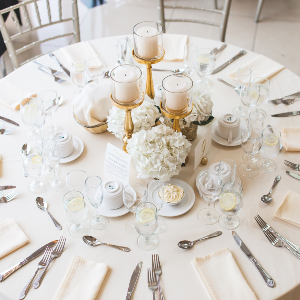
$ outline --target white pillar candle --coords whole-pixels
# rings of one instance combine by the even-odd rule
[[[137,30],[136,35],[136,44],[138,53],[137,53],[140,57],[149,59],[152,58],[156,57],[158,54],[158,32],[156,28],[152,27],[142,27]]]
[[[170,78],[165,79],[163,85],[166,91],[165,90],[166,100],[166,104],[167,108],[173,110],[177,111],[185,109],[187,105],[187,95],[188,85],[184,78],[172,76],[168,77]]]
[[[115,81],[115,96],[118,101],[123,102],[131,102],[137,99],[138,98],[137,77],[136,73],[133,71],[125,68],[121,68],[115,75],[114,77]]]

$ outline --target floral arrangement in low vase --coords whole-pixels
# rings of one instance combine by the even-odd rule
[[[168,181],[173,175],[178,175],[185,160],[191,148],[191,144],[181,132],[176,132],[171,128],[163,124],[158,126],[153,127],[149,130],[141,130],[133,135],[131,139],[128,142],[127,148],[128,152],[134,160],[138,175],[139,178],[155,178],[164,181]]]

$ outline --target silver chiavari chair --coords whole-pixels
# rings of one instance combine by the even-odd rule
[[[38,55],[24,62],[20,63],[17,56],[19,54],[45,42],[56,39],[69,36],[74,36],[75,42],[80,42],[80,31],[79,24],[78,5],[77,0],[71,0],[72,6],[72,18],[62,18],[62,0],[58,0],[58,20],[53,20],[51,10],[50,4],[50,0],[46,0],[48,20],[43,20],[43,24],[42,22],[38,5],[39,0],[28,0],[30,1],[23,2],[0,11],[0,27],[2,35],[8,51],[9,56],[15,69],[28,62],[44,54]],[[15,48],[13,41],[30,32],[53,25],[65,22],[73,22],[73,31],[53,36],[48,38],[42,39],[31,43],[18,49]],[[15,24],[18,34],[10,35],[6,26],[3,18],[3,14],[7,13],[10,12],[12,18]],[[21,26],[14,10],[19,7],[25,18],[26,30]],[[28,5],[33,5],[34,7],[35,16],[37,20],[38,25],[32,25],[32,22],[28,12]],[[55,0],[51,0],[52,3]]]
[[[225,0],[223,10],[216,9],[218,5],[217,0],[214,1],[214,3],[215,9],[202,8],[198,8],[194,6],[186,6],[168,5],[164,5],[164,0],[158,0],[159,21],[162,25],[163,28],[163,32],[165,32],[165,23],[168,22],[186,22],[202,24],[220,27],[220,41],[224,42],[225,38],[228,20],[231,3],[231,0]],[[220,14],[222,15],[222,19],[221,23],[210,22],[202,20],[186,19],[165,19],[165,9],[178,9],[187,10],[202,11],[212,13]]]

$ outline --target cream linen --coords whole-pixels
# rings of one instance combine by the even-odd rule
[[[235,261],[231,252],[226,248],[202,257],[197,257],[191,262],[203,286],[211,300],[257,300],[257,298],[252,290],[249,286]]]
[[[288,191],[288,192],[285,197],[283,202],[280,206],[276,211],[275,213],[275,217],[287,222],[298,227],[300,227],[300,194],[296,193],[292,191]]]
[[[29,240],[27,237],[15,221],[11,219],[8,219],[0,224],[0,258],[1,258],[12,252],[17,249],[29,242]]]
[[[251,60],[251,61],[244,65],[239,67],[246,67],[251,69],[252,71],[251,78],[253,79],[257,77],[261,77],[269,79],[276,74],[285,68],[284,66],[262,55],[258,55],[258,56]],[[236,71],[228,75],[233,79],[236,80],[238,70],[236,70]]]
[[[163,34],[163,47],[165,51],[164,60],[167,61],[183,61],[184,57],[184,48],[187,43],[188,39],[188,35],[186,35],[185,35]]]
[[[110,99],[111,93],[111,85],[100,85],[96,86],[88,85],[74,100],[73,108],[75,116],[84,124],[90,126],[96,125],[100,122],[106,122],[108,113],[109,115],[109,110],[112,106],[111,97]]]
[[[4,78],[0,80],[0,103],[14,110],[18,110],[20,105],[20,102],[34,94],[32,92],[13,83],[8,79]]]
[[[300,151],[300,138],[299,140],[300,134],[300,128],[294,127],[282,127],[282,134],[283,144],[286,151]]]
[[[98,293],[104,280],[109,268],[106,264],[102,263],[96,263],[96,262],[84,259],[78,256],[75,256],[72,261],[71,265],[64,279],[53,300],[94,300]]]

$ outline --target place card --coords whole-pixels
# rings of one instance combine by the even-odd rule
[[[212,129],[211,124],[210,124],[206,132],[199,142],[195,148],[194,159],[194,171],[196,170],[200,163],[203,157],[206,156],[211,146],[212,134]]]
[[[114,179],[119,180],[123,183],[124,187],[128,185],[129,183],[129,172],[130,168],[131,156],[122,150],[109,143],[107,145],[105,157],[104,168],[104,176],[108,179]]]

